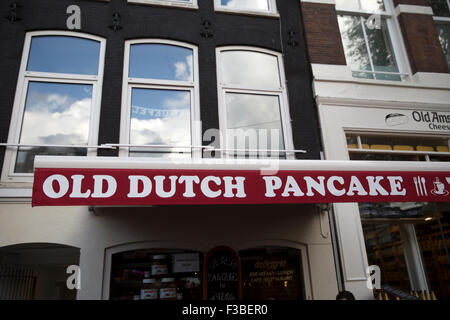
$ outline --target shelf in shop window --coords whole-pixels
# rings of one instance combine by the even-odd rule
[[[140,287],[142,284],[142,280],[113,280],[112,282],[112,286],[115,287],[128,287],[133,288]]]
[[[125,263],[114,265],[113,267],[114,271],[116,269],[129,269],[146,268],[151,268],[152,264],[151,262],[145,262],[139,263],[137,262],[133,263],[129,262],[131,263]]]
[[[421,155],[440,156],[450,156],[450,152],[446,152],[426,151],[419,151],[397,150],[391,150],[371,149],[370,149],[349,148],[347,152],[354,153],[366,153],[370,154],[373,153],[390,154],[394,154],[413,155]]]

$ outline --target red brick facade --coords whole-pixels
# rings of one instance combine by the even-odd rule
[[[442,50],[432,16],[421,14],[416,14],[402,13],[398,18],[411,67],[413,73],[420,72],[449,73],[447,62]]]
[[[302,13],[305,30],[307,44],[311,63],[346,65],[346,61],[337,20],[337,16],[334,5],[328,4],[322,4],[302,2]]]

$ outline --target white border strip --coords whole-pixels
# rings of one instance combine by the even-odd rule
[[[416,14],[420,14],[429,15],[433,16],[433,13],[432,8],[427,6],[409,5],[408,5],[401,4],[396,7],[394,11],[396,16],[397,16],[403,13]]]
[[[176,170],[180,169],[209,170],[260,170],[269,167],[281,170],[318,171],[429,171],[450,172],[450,162],[433,162],[429,163],[423,162],[389,161],[360,161],[338,160],[273,160],[263,159],[259,160],[237,159],[194,159],[178,160],[170,162],[155,159],[104,157],[81,157],[59,156],[35,156],[34,168],[53,168],[106,169],[159,169]]]
[[[329,4],[336,5],[335,0],[301,0],[301,2],[315,3],[320,4]]]

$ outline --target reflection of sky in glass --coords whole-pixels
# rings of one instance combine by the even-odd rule
[[[166,80],[193,81],[193,74],[192,70],[193,60],[192,50],[181,47],[162,44],[136,44],[131,45],[130,54],[129,77],[136,78],[159,79]]]
[[[268,0],[221,0],[221,5],[227,8],[249,9],[250,10],[261,10],[268,11],[269,9]]]
[[[153,144],[164,145],[191,145],[190,118],[190,112],[191,98],[190,91],[149,89],[133,88],[132,93],[131,126],[130,124],[130,144],[141,145]],[[151,150],[147,148],[146,151]]]
[[[248,51],[226,51],[221,54],[222,83],[230,85],[239,85],[244,87],[263,88],[273,88],[278,89],[280,86],[280,81],[277,57],[272,55]]]
[[[360,17],[356,16],[338,16],[339,27],[341,32],[342,39],[347,63],[353,70],[371,70],[370,62],[362,28],[361,24]]]
[[[391,45],[390,40],[385,22],[384,20],[380,29],[372,29],[366,28],[367,36],[369,40],[369,44],[375,71],[398,72],[398,69],[396,64],[395,59]]]
[[[277,96],[249,94],[227,93],[226,97],[227,115],[227,129],[242,129],[244,130],[253,129],[257,130],[262,129],[271,129],[278,130],[280,139],[278,146],[273,146],[267,145],[268,148],[277,149],[284,149],[283,135],[281,125],[280,106],[279,97]],[[267,131],[268,141],[270,141],[270,131]],[[256,148],[256,146],[251,147]]]
[[[98,75],[98,70],[100,47],[100,43],[97,41],[72,37],[60,36],[38,36],[32,38],[31,46],[27,69],[29,71],[77,74]]]
[[[29,82],[28,90],[23,120],[20,143],[27,144],[88,144],[88,137],[91,109],[92,85],[76,84],[51,83],[37,82]]]

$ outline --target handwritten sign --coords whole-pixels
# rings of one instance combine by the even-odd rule
[[[289,248],[273,248],[269,249],[261,249],[247,250],[241,253],[242,272],[244,281],[243,292],[246,299],[255,300],[299,300],[304,299],[303,281],[301,275],[301,259],[300,250]]]
[[[242,296],[241,285],[241,280],[240,263],[239,258],[235,251],[230,248],[224,246],[220,246],[210,250],[206,257],[204,267],[204,287],[205,285],[204,296],[206,300],[240,300]]]

